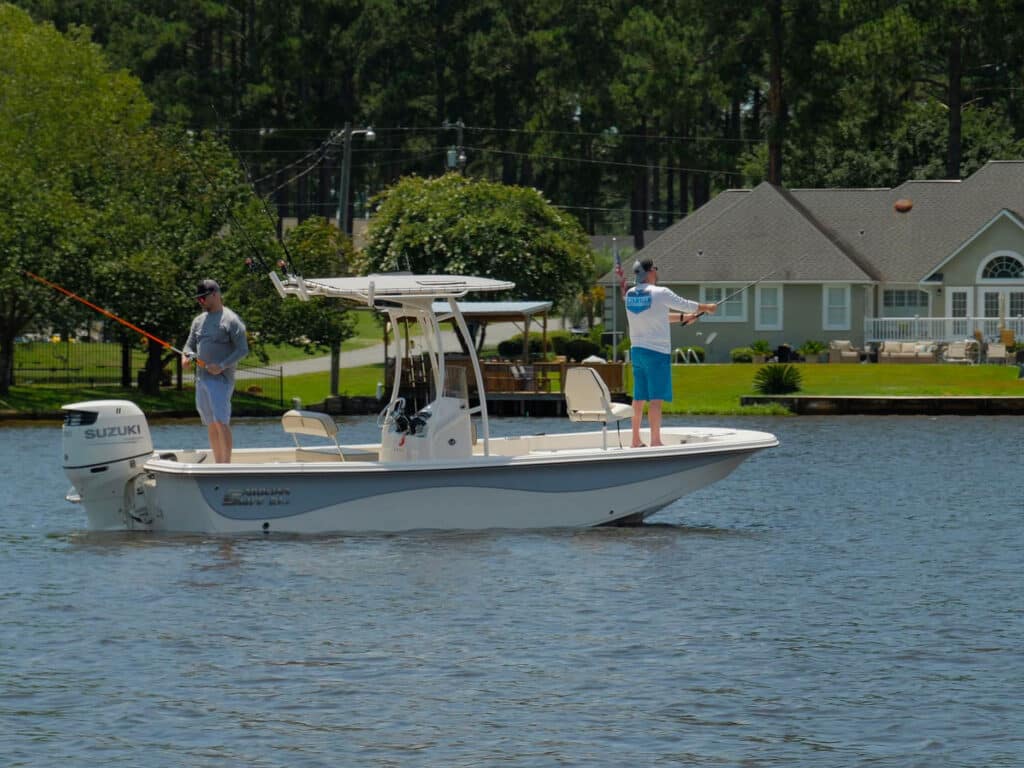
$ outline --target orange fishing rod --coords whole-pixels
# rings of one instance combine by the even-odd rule
[[[21,270],[28,276],[44,285],[54,289],[116,321],[168,349],[184,356],[185,353],[167,342],[93,303],[81,297],[61,286],[26,270]],[[193,358],[199,367],[205,367],[205,363],[197,358]]]

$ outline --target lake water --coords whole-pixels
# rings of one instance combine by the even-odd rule
[[[85,534],[83,511],[63,501],[59,427],[0,427],[0,460],[7,469],[0,501],[0,762],[5,766],[786,766],[1019,766],[1024,764],[1024,583],[1024,418],[819,418],[740,419],[743,426],[776,432],[783,444],[748,461],[728,479],[659,513],[643,528],[531,533],[502,532],[228,540]],[[157,445],[195,444],[205,438],[198,422],[154,425]],[[237,423],[237,445],[280,443],[277,423]],[[566,429],[562,420],[497,420],[496,433]],[[343,426],[350,438],[372,440],[372,420],[354,419]],[[723,424],[731,419],[690,419],[688,423]]]

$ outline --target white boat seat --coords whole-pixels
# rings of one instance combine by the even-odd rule
[[[297,450],[302,448],[298,440],[298,434],[322,437],[333,441],[338,451],[340,459],[344,462],[344,455],[337,439],[338,425],[328,414],[318,412],[292,409],[282,415],[282,426],[285,432],[292,434]]]
[[[572,422],[596,422],[602,424],[603,447],[607,450],[607,424],[614,422],[617,427],[620,421],[632,418],[632,407],[625,404],[613,402],[608,388],[600,374],[592,368],[585,366],[580,366],[567,369],[565,378],[564,389],[568,416]],[[618,441],[621,448],[621,434]]]

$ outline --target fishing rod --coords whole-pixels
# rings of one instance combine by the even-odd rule
[[[278,219],[271,213],[266,198],[260,195],[249,167],[243,156],[239,154],[236,158],[244,172],[248,186],[252,192],[261,202],[263,209],[274,228],[275,237],[285,254],[287,260],[279,260],[277,266],[286,272],[286,276],[294,273],[297,267],[291,253],[286,244],[283,237],[277,235]],[[215,105],[211,102],[210,106],[219,124],[223,124],[220,114]],[[264,269],[268,268],[265,262],[259,254],[256,255]],[[252,269],[252,262],[246,259],[247,265]],[[236,225],[241,226],[236,220]],[[268,272],[274,272],[271,268]]]
[[[169,343],[146,331],[130,322],[83,298],[63,287],[27,270],[21,270],[29,277],[48,287],[52,288],[118,322],[166,348],[183,356],[192,357],[199,366],[205,368],[207,364],[200,359],[186,353]]]
[[[747,284],[714,303],[714,307],[718,307],[731,299],[763,281],[780,271],[781,267],[778,267],[760,278]],[[695,322],[701,317],[707,314],[704,310],[691,316],[690,320],[681,320],[679,324],[682,326],[686,326]]]
[[[226,216],[241,234],[246,244],[252,252],[255,260],[251,256],[245,259],[246,265],[252,270],[254,263],[258,262],[261,267],[269,272],[273,271],[257,247],[248,230],[238,219],[227,203],[222,203],[219,207]],[[184,139],[190,134],[186,132],[178,143],[176,148],[179,154],[187,158],[212,193],[215,188],[213,182],[203,166],[184,146]],[[258,196],[248,177],[248,169],[246,168],[247,181],[252,192]],[[290,263],[291,256],[283,242],[278,240],[288,257]],[[288,265],[282,259],[277,265],[284,268]]]

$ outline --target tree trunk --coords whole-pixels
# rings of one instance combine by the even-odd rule
[[[4,334],[0,339],[0,395],[7,395],[14,382],[14,361],[15,343],[13,334]]]
[[[781,187],[783,175],[783,143],[785,118],[784,111],[782,62],[783,48],[783,25],[781,0],[769,0],[768,5],[771,38],[769,46],[770,64],[770,84],[768,100],[769,119],[768,144],[769,149],[768,168],[768,182]]]
[[[333,341],[330,346],[330,357],[331,361],[330,378],[330,392],[331,396],[338,396],[339,392],[339,382],[340,376],[339,371],[340,365],[341,341]]]
[[[142,393],[149,395],[159,395],[162,371],[164,362],[163,358],[164,348],[154,343],[149,343],[145,367],[139,377],[139,388]]]
[[[959,19],[955,18],[951,35],[950,46],[948,57],[948,113],[949,117],[946,171],[946,178],[956,180],[960,178],[960,170],[962,147],[962,101],[961,84],[963,73],[962,39]]]
[[[131,344],[126,341],[122,341],[120,346],[121,348],[121,387],[126,389],[132,387],[132,376],[131,363],[132,359],[131,350]]]

